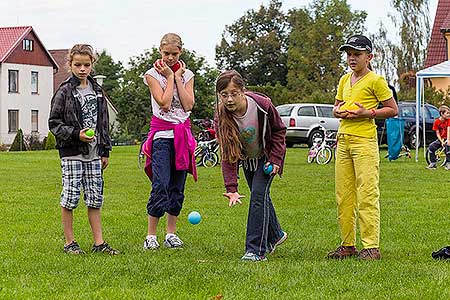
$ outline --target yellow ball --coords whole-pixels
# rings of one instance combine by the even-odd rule
[[[359,106],[355,105],[357,104],[345,102],[341,107],[341,108],[339,109],[344,110],[354,111],[359,109]]]

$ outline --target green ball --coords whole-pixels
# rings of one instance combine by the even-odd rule
[[[95,131],[93,129],[89,129],[85,132],[86,136],[91,137],[93,137],[95,135]]]

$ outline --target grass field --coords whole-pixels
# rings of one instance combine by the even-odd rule
[[[435,261],[430,256],[431,252],[450,243],[450,173],[442,169],[430,171],[424,169],[425,163],[402,159],[391,162],[381,159],[381,202],[382,212],[381,239],[382,261],[362,262],[355,259],[332,261],[324,259],[325,254],[339,244],[334,191],[334,163],[323,166],[306,163],[306,148],[288,149],[285,172],[282,179],[277,178],[272,187],[272,196],[281,224],[290,237],[265,263],[244,263],[239,260],[244,251],[245,228],[248,205],[248,190],[243,179],[240,183],[241,192],[247,195],[243,206],[228,208],[226,199],[222,197],[223,185],[219,167],[212,169],[199,168],[199,181],[195,184],[190,176],[187,182],[185,204],[180,218],[178,233],[185,243],[184,250],[161,249],[155,252],[143,252],[142,246],[146,233],[146,205],[151,185],[141,170],[137,168],[137,147],[116,147],[112,153],[110,164],[105,173],[105,201],[102,214],[105,239],[124,254],[115,257],[93,254],[75,257],[62,253],[63,235],[60,220],[59,195],[61,190],[59,159],[56,151],[12,153],[0,153],[0,299],[221,299],[277,299],[444,299],[450,297],[450,263]],[[92,240],[85,207],[82,203],[75,212],[75,235],[83,249],[90,250]],[[199,211],[203,218],[199,226],[187,223],[187,214],[193,210]],[[165,234],[161,226],[158,236],[161,243]]]

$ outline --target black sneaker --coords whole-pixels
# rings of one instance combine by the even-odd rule
[[[92,248],[92,253],[100,252],[102,253],[106,253],[112,255],[118,255],[120,252],[117,250],[111,247],[108,243],[104,242],[102,244],[97,246],[97,245],[94,244]]]
[[[85,253],[80,247],[76,241],[72,241],[69,245],[64,245],[64,249],[63,250],[65,253],[74,255],[85,254]]]
[[[450,259],[450,246],[446,246],[448,247],[444,247],[437,251],[432,253],[432,257],[435,259]]]

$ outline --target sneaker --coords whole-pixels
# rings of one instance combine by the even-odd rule
[[[432,253],[432,257],[435,259],[450,259],[450,246],[446,246],[448,247],[444,247],[437,251]]]
[[[446,163],[445,169],[448,170],[450,170],[450,163]]]
[[[147,237],[144,242],[143,249],[146,250],[155,250],[159,248],[160,246],[157,240],[156,236],[147,236]]]
[[[117,250],[111,247],[108,243],[104,242],[103,243],[99,245],[95,245],[95,243],[92,248],[92,253],[97,253],[97,252],[110,254],[111,255],[118,255],[120,252]]]
[[[436,170],[437,168],[436,164],[430,163],[432,164],[430,164],[425,168],[431,170]]]
[[[63,250],[65,253],[74,255],[85,254],[85,253],[80,247],[76,241],[72,241],[69,245],[64,245],[64,249]]]
[[[326,257],[332,259],[344,259],[350,257],[359,255],[358,254],[358,252],[355,246],[339,246],[336,250],[329,252]]]
[[[171,235],[166,235],[166,238],[163,243],[166,248],[173,248],[171,249],[183,248],[183,243],[181,239],[176,235],[174,234],[169,234]]]
[[[256,262],[261,261],[265,261],[267,260],[266,256],[261,255],[257,255],[253,253],[247,251],[241,259],[243,261],[251,261]]]
[[[369,249],[365,249],[361,250],[358,256],[359,259],[362,260],[380,260],[381,258],[381,254],[379,250],[379,248],[367,248]]]
[[[271,243],[269,246],[269,254],[273,254],[277,246],[278,246],[285,242],[288,236],[288,234],[286,232],[282,231],[282,236],[272,245]]]

